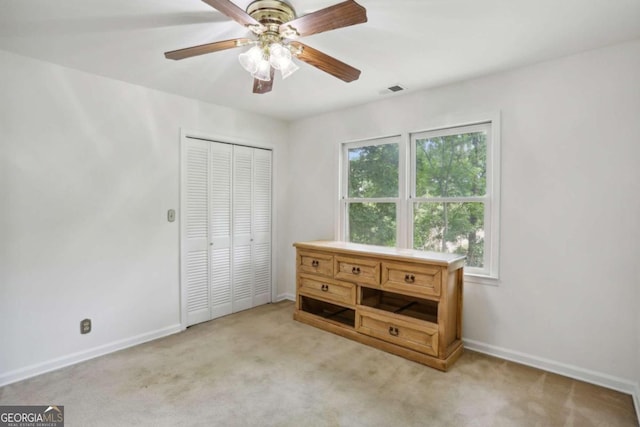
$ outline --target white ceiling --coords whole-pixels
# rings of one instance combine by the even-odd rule
[[[240,67],[237,58],[242,49],[229,50],[178,61],[164,59],[163,52],[215,41],[247,36],[249,32],[200,0],[0,0],[0,49],[96,74],[209,102],[289,120],[393,96],[381,92],[387,87],[398,83],[409,88],[403,93],[445,84],[616,43],[640,38],[640,0],[356,0],[367,9],[368,23],[307,37],[300,40],[363,71],[360,80],[345,83],[304,63],[299,71],[283,82],[277,75],[272,93],[257,95],[252,93],[252,77]],[[299,16],[335,4],[341,0],[289,0]],[[244,10],[251,0],[233,0]]]

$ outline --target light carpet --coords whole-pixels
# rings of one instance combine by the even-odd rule
[[[447,374],[292,320],[293,302],[267,305],[191,327],[184,332],[0,388],[0,404],[64,405],[66,426],[326,426],[637,426],[631,396],[510,362],[467,351]]]

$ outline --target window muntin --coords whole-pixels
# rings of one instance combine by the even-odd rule
[[[353,242],[465,254],[467,258],[465,274],[481,283],[490,283],[481,278],[497,279],[498,275],[499,189],[500,173],[499,166],[500,124],[499,115],[494,115],[486,121],[387,138],[343,144],[341,152],[342,169],[341,206],[337,239]],[[378,146],[384,144],[396,144],[398,157],[396,162],[396,148],[386,147],[358,150],[363,147]],[[393,152],[392,161],[379,160]],[[380,165],[364,165],[378,160]],[[393,240],[393,226],[397,235]]]
[[[411,217],[412,245],[415,249],[464,254],[467,258],[465,266],[466,272],[484,275],[490,275],[490,251],[486,249],[491,238],[485,225],[490,221],[490,192],[487,186],[489,169],[487,160],[489,152],[488,145],[491,140],[491,122],[467,126],[463,126],[411,134],[411,158],[412,166],[411,199],[413,215]]]
[[[344,239],[352,242],[386,246],[397,246],[398,240],[397,222],[399,206],[400,160],[400,149],[399,138],[392,137],[361,142],[345,144],[343,148],[343,156],[345,160],[342,204],[343,232]]]

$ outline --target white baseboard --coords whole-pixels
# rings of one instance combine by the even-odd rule
[[[640,425],[640,383],[636,383],[635,386],[635,390],[633,395],[633,399],[638,420],[638,421]]]
[[[110,353],[180,332],[182,329],[180,323],[164,328],[110,343],[61,357],[8,372],[0,375],[0,387],[19,381],[91,359]]]
[[[563,363],[499,347],[468,339],[463,339],[464,344],[467,349],[526,365],[582,381],[597,385],[632,395],[637,394],[638,385],[631,381],[625,379]]]
[[[275,302],[278,302],[286,300],[295,301],[295,294],[288,293],[284,293],[278,295]]]

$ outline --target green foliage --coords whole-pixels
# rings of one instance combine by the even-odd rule
[[[349,241],[357,243],[361,243],[385,246],[396,246],[396,207],[395,203],[349,203]]]
[[[486,188],[486,133],[476,132],[418,140],[416,146],[416,197],[427,198],[466,197],[484,196]],[[414,204],[414,248],[418,249],[467,254],[467,266],[483,267],[484,233],[484,204],[480,202],[433,202]]]
[[[455,203],[447,202],[427,202],[425,203],[416,203],[414,207],[414,248],[424,250],[459,253],[467,255],[466,266],[483,267],[484,235],[484,204],[480,202]]]
[[[354,148],[349,150],[349,183],[348,196],[351,198],[368,198],[391,197],[398,197],[399,179],[399,145],[395,143]]]
[[[350,198],[363,198],[398,197],[399,185],[399,148],[397,143],[354,148],[349,150],[349,173],[348,194]],[[353,242],[387,246],[396,246],[396,207],[395,203],[349,203],[349,240]]]
[[[416,148],[416,197],[457,197],[484,196],[486,187],[486,133],[476,132],[426,139],[417,141]]]
[[[414,245],[416,249],[467,254],[467,266],[482,267],[484,242],[484,202],[476,202],[432,200],[428,199],[479,197],[485,196],[486,187],[486,135],[483,131],[418,140],[416,144],[416,196],[425,200],[414,204]],[[399,147],[396,143],[355,148],[349,150],[349,171],[348,198],[397,198],[399,189]],[[351,201],[349,205],[349,240],[353,242],[391,246],[396,246],[396,203],[379,203]]]

